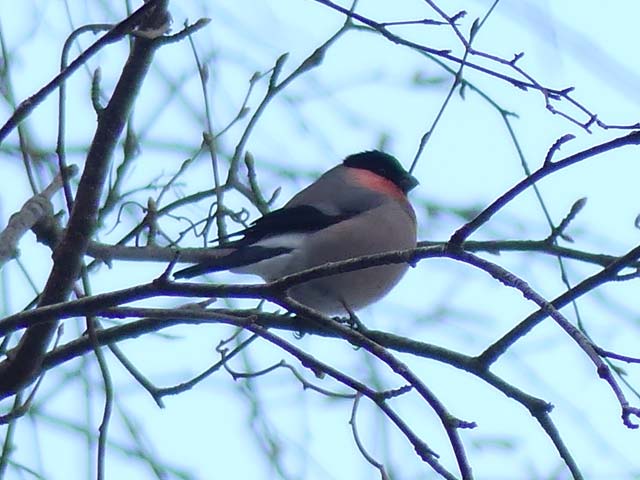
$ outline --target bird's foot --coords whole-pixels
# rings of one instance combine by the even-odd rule
[[[334,320],[349,327],[354,330],[364,333],[368,330],[366,326],[361,322],[357,316],[353,311],[349,309],[349,316],[345,317],[341,317],[339,316],[333,317]]]

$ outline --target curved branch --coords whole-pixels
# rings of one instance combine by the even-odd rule
[[[572,155],[556,162],[546,162],[537,170],[530,175],[519,182],[493,202],[472,220],[461,227],[451,236],[450,243],[454,245],[462,245],[470,235],[478,229],[503,207],[521,193],[541,179],[557,171],[579,162],[617,148],[628,145],[636,145],[640,144],[640,131],[635,131],[628,134],[590,148]]]

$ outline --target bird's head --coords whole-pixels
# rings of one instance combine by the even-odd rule
[[[383,152],[375,150],[371,150],[351,155],[345,158],[343,165],[347,167],[361,169],[369,171],[392,182],[405,194],[414,188],[419,184],[418,180],[404,169],[398,160],[393,156]]]

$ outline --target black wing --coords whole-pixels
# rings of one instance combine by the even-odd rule
[[[241,267],[291,252],[290,247],[267,247],[253,244],[262,239],[293,232],[298,233],[318,231],[354,216],[357,212],[335,215],[331,215],[324,213],[315,207],[307,205],[298,206],[279,209],[265,215],[257,220],[247,229],[231,234],[231,237],[240,235],[244,238],[225,243],[221,248],[239,248],[226,255],[173,273],[174,278],[187,278],[207,273]]]
[[[298,206],[282,208],[269,213],[258,219],[248,228],[242,231],[232,234],[234,236],[242,234],[243,238],[230,242],[224,245],[234,247],[252,244],[262,239],[270,237],[293,232],[298,233],[318,231],[350,218],[357,214],[357,212],[351,212],[338,215],[333,215],[327,214],[315,207],[307,205],[302,205]]]

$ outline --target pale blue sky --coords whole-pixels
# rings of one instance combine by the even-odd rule
[[[422,135],[443,101],[452,80],[437,66],[418,54],[363,32],[350,32],[329,51],[321,67],[298,80],[270,106],[248,144],[267,192],[282,186],[278,204],[349,153],[375,147],[381,133],[390,135],[388,149],[408,167]],[[635,87],[640,71],[636,49],[640,4],[634,1],[607,2],[568,0],[563,2],[503,0],[477,37],[475,48],[508,58],[519,52],[527,52],[519,64],[543,84],[553,88],[576,87],[575,97],[611,124],[637,123],[640,98]],[[637,449],[640,434],[623,427],[614,396],[575,344],[551,321],[546,321],[494,367],[496,372],[519,387],[556,405],[552,417],[588,479],[621,478],[640,471]],[[211,87],[215,129],[225,125],[239,108],[253,70],[268,71],[281,53],[290,52],[282,74],[286,75],[341,25],[343,17],[310,0],[173,3],[174,32],[188,19],[209,16],[213,22],[193,38],[202,56],[213,50],[218,60],[211,62]],[[195,478],[277,479],[248,431],[249,406],[239,387],[222,371],[186,393],[166,400],[167,409],[159,410],[148,395],[111,358],[117,396],[144,431],[158,456],[193,473]],[[422,261],[387,298],[360,315],[368,326],[475,354],[535,309],[521,295],[496,283],[485,274],[450,260]],[[414,172],[422,183],[412,195],[420,214],[421,240],[445,240],[463,220],[446,214],[427,218],[425,204],[465,208],[485,206],[523,177],[521,165],[498,112],[469,90],[464,100],[455,94]],[[398,355],[412,367],[458,417],[479,423],[477,429],[461,433],[478,479],[550,479],[553,472],[565,472],[551,444],[525,410],[470,375],[430,361]],[[295,479],[369,479],[379,475],[356,451],[348,423],[352,402],[328,399],[302,389],[285,370],[255,380],[255,388],[264,398],[270,424],[284,444],[283,463]],[[626,147],[565,170],[541,182],[540,188],[556,224],[578,198],[588,196],[588,204],[571,228],[578,248],[619,255],[637,244],[640,235],[632,223],[639,212],[637,184],[640,173],[637,148]],[[9,0],[0,0],[0,20],[7,45],[19,53],[12,75],[19,100],[33,93],[56,73],[60,44],[70,29],[61,2],[27,2],[9,15]],[[170,175],[186,157],[184,152],[161,148],[166,142],[198,148],[203,127],[179,100],[166,102],[166,86],[154,69],[135,111],[140,129],[154,121],[130,178],[130,188],[161,174]],[[570,132],[578,138],[564,145],[557,158],[618,136],[620,132],[595,129],[591,135],[545,110],[540,92],[523,92],[504,82],[467,70],[468,79],[504,108],[520,115],[512,124],[529,164],[536,169],[555,140]],[[202,326],[171,329],[172,340],[150,336],[121,345],[132,361],[161,386],[185,380],[218,359],[214,347],[228,329]],[[590,333],[609,350],[638,356],[638,317],[636,284],[607,286],[579,304]],[[25,421],[16,435],[19,461],[38,466],[32,454],[39,442],[45,479],[87,478],[83,438],[53,424],[34,435]],[[390,458],[401,479],[434,478],[428,467],[417,459],[407,441],[365,401],[357,418],[366,447],[381,461]],[[549,230],[532,191],[521,195],[473,238],[479,239],[544,238]],[[297,340],[287,333],[281,335],[334,365],[366,380],[376,370],[388,389],[403,384],[360,352],[339,341],[310,337]],[[564,291],[554,259],[540,255],[505,254],[485,257],[515,271],[549,299]],[[440,455],[442,463],[455,471],[455,463],[442,429],[430,410],[410,394],[392,403]],[[68,142],[73,147],[87,142],[96,124],[88,102],[88,74],[82,70],[70,82]],[[202,115],[201,93],[187,41],[161,49],[156,59],[163,72],[175,79],[192,72],[182,87],[185,99]],[[0,166],[5,179],[0,197],[0,225],[28,198],[20,162],[0,151]],[[96,293],[151,280],[165,265],[120,263],[96,276]],[[362,0],[358,11],[381,21],[436,17],[422,1],[381,2]],[[82,424],[85,415],[79,382],[47,401],[46,412]],[[394,29],[425,45],[441,48],[459,47],[447,26],[413,26]],[[56,99],[52,96],[28,120],[43,147],[55,144]],[[49,253],[28,234],[20,245],[24,260],[42,286],[49,266]],[[154,478],[149,469],[123,457],[113,447],[108,454],[108,478]],[[104,89],[110,90],[125,51],[125,43],[107,48],[90,65],[102,67]],[[259,369],[285,358],[302,371],[297,362],[270,345],[256,343],[251,349],[252,368]],[[69,2],[75,24],[111,21],[102,7],[81,2]],[[459,27],[467,33],[474,18],[484,15],[490,1],[447,2],[446,11],[469,10]],[[202,159],[181,191],[190,192],[212,186],[209,161]],[[32,298],[30,289],[13,289],[8,306],[16,310]],[[222,139],[220,147],[229,152],[244,129],[241,122]],[[109,439],[130,444],[123,422],[114,419]],[[572,284],[596,270],[579,265],[569,265]],[[97,431],[103,396],[94,391],[92,424]],[[43,383],[42,393],[53,391],[61,376],[52,372]],[[414,87],[414,76],[444,79],[433,86]],[[308,175],[294,181],[281,176],[282,171],[301,170]],[[629,367],[629,382],[639,385],[638,368]],[[265,88],[258,85],[249,106],[255,107]],[[116,240],[128,227],[121,226],[103,240]],[[24,282],[14,263],[4,270]],[[326,388],[341,388],[308,375],[309,379]],[[605,306],[621,302],[629,313]],[[70,321],[66,339],[78,333]],[[513,441],[513,452],[496,440]],[[193,219],[203,217],[207,211],[192,210]],[[383,443],[381,429],[389,433],[389,445]],[[220,280],[251,281],[222,275]],[[87,34],[81,42],[86,47],[93,37]],[[445,304],[449,310],[434,315]]]

